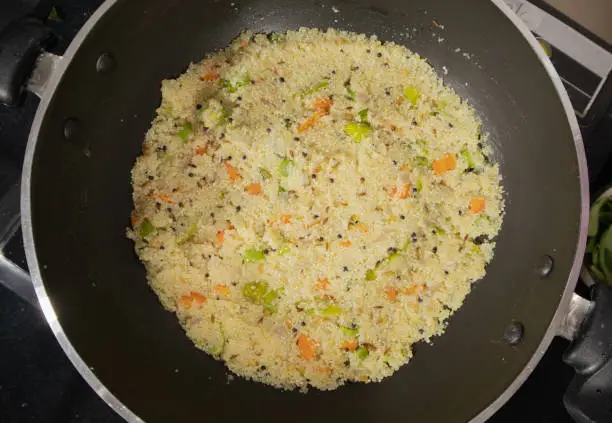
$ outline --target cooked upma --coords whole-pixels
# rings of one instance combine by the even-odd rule
[[[162,100],[132,172],[134,209],[129,234],[146,269],[148,280],[164,307],[176,314],[188,337],[201,349],[223,362],[236,374],[283,389],[334,389],[348,381],[371,382],[389,376],[410,360],[414,343],[442,334],[449,316],[462,305],[472,283],[485,276],[485,265],[493,258],[494,240],[502,224],[503,204],[499,166],[488,161],[489,148],[475,111],[441,80],[424,59],[402,46],[362,35],[332,30],[302,29],[281,34],[242,33],[230,46],[192,65],[179,78],[162,81]]]

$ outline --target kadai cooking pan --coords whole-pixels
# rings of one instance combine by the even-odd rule
[[[63,350],[93,389],[128,422],[168,422],[216,421],[369,422],[408,421],[449,423],[486,420],[518,389],[541,358],[554,335],[575,340],[564,358],[579,371],[565,398],[569,411],[577,421],[612,422],[610,370],[611,292],[599,287],[592,302],[573,294],[584,251],[588,211],[587,169],[578,125],[560,80],[532,35],[502,1],[388,0],[289,1],[247,0],[236,2],[196,0],[108,0],[93,14],[61,58],[43,52],[44,44],[53,36],[33,17],[21,19],[0,33],[0,92],[3,103],[17,103],[23,85],[42,97],[28,143],[21,190],[21,223],[34,293]],[[330,392],[285,392],[237,377],[229,384],[225,366],[193,347],[173,315],[164,310],[146,283],[145,273],[124,233],[132,208],[130,171],[159,102],[160,80],[179,76],[187,65],[224,46],[246,28],[259,32],[283,31],[303,27],[346,29],[402,44],[426,58],[452,88],[475,107],[493,144],[492,160],[499,162],[505,191],[506,214],[493,259],[484,279],[475,284],[463,307],[451,317],[447,332],[429,344],[416,344],[414,360],[381,383],[351,384]],[[21,277],[21,294],[28,296],[27,278]]]

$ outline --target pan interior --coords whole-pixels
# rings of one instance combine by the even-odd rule
[[[45,286],[63,329],[80,355],[112,393],[143,420],[151,422],[188,421],[201,414],[212,420],[372,421],[415,420],[422,422],[464,422],[476,416],[508,387],[536,351],[563,294],[575,252],[580,220],[580,183],[572,133],[552,82],[527,42],[493,3],[471,0],[460,2],[417,0],[409,2],[386,0],[372,5],[366,1],[337,1],[332,4],[309,0],[228,2],[191,0],[119,0],[90,32],[69,66],[49,106],[40,131],[31,176],[31,214],[37,256]],[[506,196],[506,214],[494,257],[485,279],[477,283],[462,309],[451,318],[447,333],[430,345],[417,345],[413,362],[380,384],[353,384],[332,392],[284,392],[238,378],[229,383],[224,366],[193,347],[172,315],[164,311],[145,281],[144,270],[125,235],[131,209],[130,171],[159,100],[159,81],[181,74],[189,63],[201,59],[206,53],[224,47],[245,28],[266,32],[295,29],[301,26],[345,29],[399,42],[428,59],[451,87],[474,105],[494,143],[494,159],[500,162]],[[509,346],[501,339],[507,325],[515,320],[525,325],[524,339],[516,346]],[[553,274],[542,280],[535,270],[543,254],[554,258]],[[103,72],[96,72],[96,60],[105,52],[114,57],[114,65]],[[66,140],[63,128],[67,118],[77,121],[75,136]]]

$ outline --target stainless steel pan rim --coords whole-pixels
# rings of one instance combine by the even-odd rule
[[[106,0],[89,19],[76,35],[50,79],[34,119],[28,141],[23,168],[21,190],[21,219],[26,257],[35,291],[46,320],[64,352],[85,380],[105,402],[123,418],[130,423],[143,422],[141,418],[129,409],[107,389],[79,355],[67,337],[58,320],[45,288],[36,255],[31,217],[31,174],[35,150],[40,129],[49,104],[70,62],[91,30],[117,0]],[[472,423],[484,422],[494,414],[519,388],[531,373],[546,351],[566,313],[579,276],[585,249],[588,223],[589,199],[587,164],[580,130],[570,101],[559,76],[537,41],[526,26],[502,0],[490,0],[500,9],[522,34],[532,48],[551,78],[565,111],[573,136],[578,164],[578,176],[580,181],[581,195],[580,231],[572,267],[567,280],[566,287],[556,312],[538,348],[525,367],[510,386],[496,399],[471,420]]]

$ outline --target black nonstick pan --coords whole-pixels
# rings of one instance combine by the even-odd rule
[[[572,415],[580,421],[612,421],[609,356],[611,329],[604,324],[611,313],[609,290],[600,288],[592,302],[573,295],[584,251],[588,213],[587,172],[581,138],[571,106],[560,80],[533,37],[501,0],[388,0],[286,1],[256,0],[224,1],[202,0],[107,0],[90,19],[61,58],[39,53],[51,34],[34,18],[21,19],[0,34],[0,100],[15,103],[24,84],[42,97],[30,136],[22,179],[21,209],[25,246],[36,297],[61,346],[85,379],[109,405],[130,422],[254,421],[329,422],[478,422],[486,420],[514,393],[531,372],[556,334],[575,339],[566,359],[580,371],[565,400]],[[431,345],[417,345],[413,361],[382,383],[352,384],[331,392],[284,392],[239,378],[228,383],[228,369],[192,346],[172,314],[164,311],[145,281],[144,271],[124,233],[132,209],[130,171],[160,99],[159,81],[181,74],[189,64],[226,45],[244,29],[265,32],[295,29],[301,26],[344,29],[402,43],[428,60],[458,94],[475,106],[494,145],[493,160],[500,162],[506,196],[506,215],[495,253],[484,280],[476,283],[464,306],[451,318],[448,330]]]

